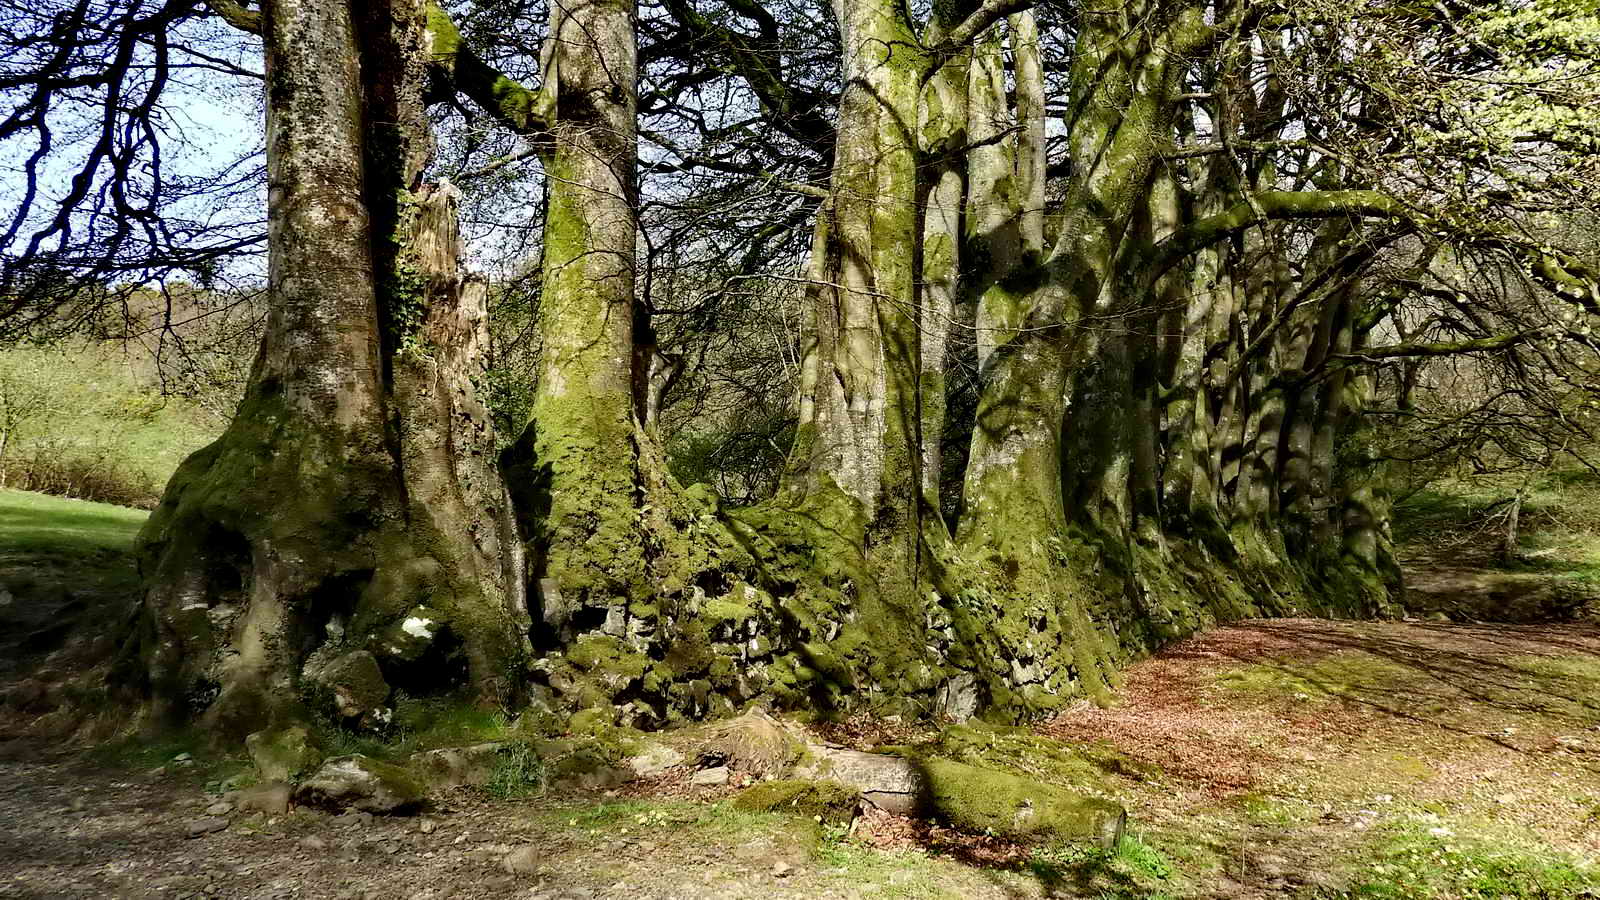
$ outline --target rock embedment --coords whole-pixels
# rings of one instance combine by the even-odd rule
[[[424,787],[415,777],[402,768],[357,754],[330,759],[299,787],[294,798],[302,804],[335,809],[353,809],[375,814],[395,814],[408,812],[417,808],[424,798]]]

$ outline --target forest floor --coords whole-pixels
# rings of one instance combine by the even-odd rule
[[[421,814],[408,817],[334,816],[303,808],[276,817],[219,810],[219,791],[244,761],[210,756],[183,739],[88,748],[26,736],[0,740],[0,897],[175,897],[866,898],[1220,897],[1600,898],[1600,628],[1585,624],[1499,625],[1421,621],[1362,623],[1277,619],[1238,623],[1178,644],[1130,667],[1115,709],[1077,706],[1037,730],[1054,739],[1114,746],[1131,764],[1108,783],[1130,812],[1130,833],[1115,850],[1015,846],[882,815],[861,818],[854,829],[732,808],[732,787],[694,787],[687,769],[619,791],[504,798],[468,787],[438,794]],[[138,518],[0,491],[0,633],[7,643],[0,687],[12,692],[60,660],[60,651],[43,655],[48,608],[126,602],[130,581],[117,564]],[[830,731],[871,744],[881,723],[857,722]],[[226,819],[226,828],[190,836],[207,817]]]

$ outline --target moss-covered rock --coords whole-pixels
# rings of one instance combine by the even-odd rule
[[[946,759],[1094,793],[1109,793],[1108,776],[1120,776],[1139,781],[1157,781],[1161,775],[1159,767],[1136,760],[1106,745],[1071,745],[1038,734],[1026,728],[975,721],[945,728],[933,741],[917,745],[915,753]]]
[[[597,735],[614,725],[616,718],[616,710],[608,704],[577,711],[571,717],[568,724],[568,731],[575,735]]]
[[[698,745],[700,754],[721,760],[743,772],[758,775],[775,775],[787,772],[806,752],[806,743],[782,722],[759,709],[752,709],[733,719],[706,726],[692,738]]]
[[[559,790],[573,790],[584,791],[609,789],[626,783],[633,778],[632,770],[621,763],[603,748],[589,742],[556,754],[550,754],[551,746],[542,746],[539,753],[545,760],[545,776],[551,786]]]
[[[329,759],[295,791],[297,801],[306,805],[337,809],[351,808],[377,814],[397,814],[411,811],[420,805],[425,796],[424,783],[404,768],[359,754]]]
[[[531,741],[531,745],[543,763],[544,775],[550,786],[563,790],[596,790],[614,787],[632,781],[636,774],[629,763],[630,759],[647,747],[640,733],[631,729],[614,725],[606,718],[583,719],[574,716],[570,737]]]
[[[510,752],[510,745],[504,742],[488,742],[474,745],[433,749],[411,754],[407,761],[407,768],[430,786],[437,789],[470,785],[485,785],[492,779],[504,753]]]
[[[382,720],[391,691],[373,654],[365,650],[356,650],[324,660],[312,659],[305,665],[304,674],[309,681],[328,692],[334,712],[344,719],[365,719],[370,725]]]
[[[733,798],[733,805],[739,809],[760,812],[774,812],[795,815],[831,824],[847,824],[854,819],[861,802],[861,791],[835,781],[777,780],[760,783],[744,790]]]
[[[969,831],[1020,840],[1092,841],[1106,847],[1114,847],[1120,839],[1126,823],[1126,812],[1118,803],[1031,779],[943,759],[925,759],[919,764],[927,783],[927,801],[933,813],[952,826]]]
[[[651,665],[650,658],[618,638],[607,634],[589,633],[580,636],[566,652],[566,658],[581,671],[600,683],[613,695],[642,678]]]
[[[302,725],[291,725],[275,729],[258,731],[248,735],[245,742],[247,750],[262,781],[294,781],[316,768],[323,758],[310,731]]]

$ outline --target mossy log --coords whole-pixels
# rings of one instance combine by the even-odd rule
[[[942,759],[930,759],[919,764],[928,789],[928,805],[935,815],[954,826],[969,831],[1025,840],[1039,839],[1089,841],[1108,848],[1117,846],[1125,829],[1127,815],[1123,807],[1111,801],[1025,778]]]
[[[738,809],[760,812],[774,812],[797,816],[833,825],[847,825],[854,819],[861,802],[861,792],[854,788],[834,781],[776,780],[761,783],[746,789],[733,798],[733,806]]]
[[[1127,816],[1123,806],[1093,793],[938,757],[892,755],[829,747],[813,747],[800,771],[805,777],[834,781],[857,791],[864,802],[894,814],[932,816],[963,830],[1019,840],[1091,841],[1111,848],[1121,839]]]

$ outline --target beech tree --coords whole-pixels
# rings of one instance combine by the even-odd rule
[[[472,8],[413,1],[271,0],[259,6],[215,0],[163,6],[164,23],[221,21],[260,42],[266,63],[269,318],[245,398],[224,436],[183,464],[142,536],[146,594],[131,652],[158,713],[243,735],[319,715],[379,729],[397,704],[432,696],[505,707],[589,708],[638,726],[722,713],[746,703],[1024,719],[1087,694],[1103,701],[1123,659],[1222,619],[1271,614],[1376,615],[1397,610],[1398,570],[1388,549],[1385,444],[1374,425],[1405,361],[1470,358],[1584,393],[1600,293],[1591,241],[1597,140],[1594,12],[1567,0],[1481,8],[1326,2],[945,0],[926,10],[872,0],[837,0],[828,26],[809,5],[698,1]],[[728,322],[716,305],[757,279],[798,285],[761,303],[799,302],[793,438],[771,497],[743,507],[670,476],[661,408],[678,376],[662,342],[705,342]],[[481,399],[489,288],[461,267],[460,192],[431,161],[442,130],[483,171],[540,178],[536,360],[517,433],[497,436]],[[7,265],[38,266],[38,248],[28,244]],[[21,92],[16,122],[40,102]],[[75,7],[52,21],[73,33]]]

